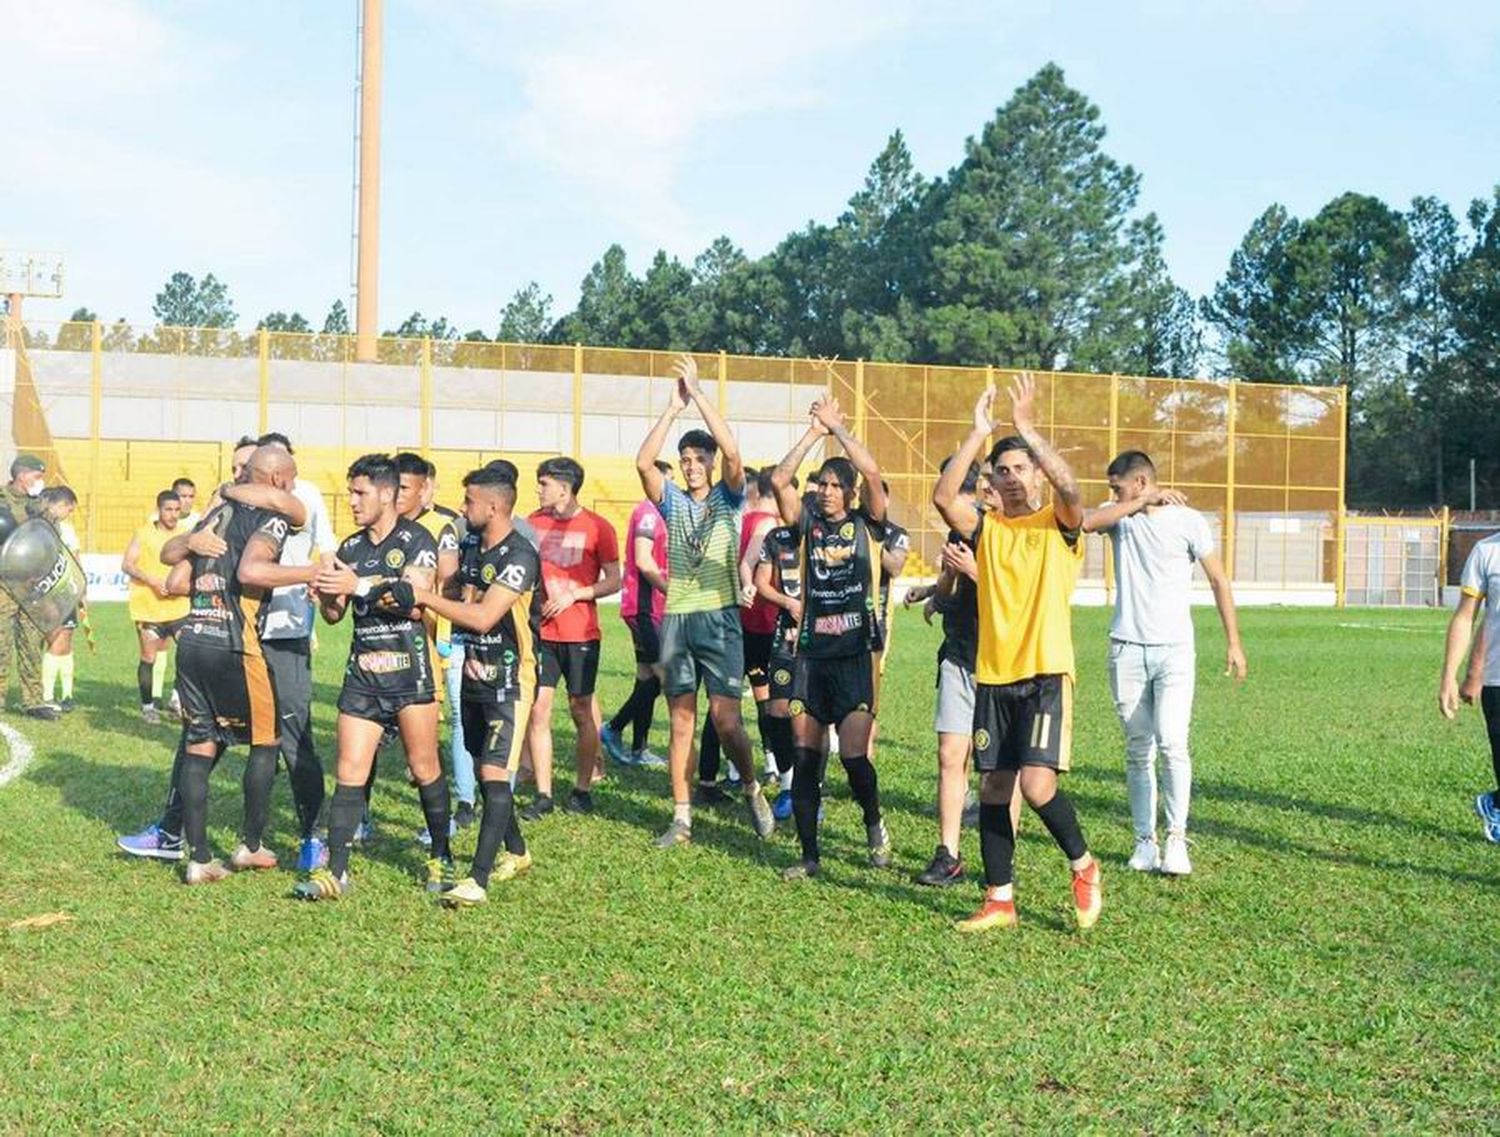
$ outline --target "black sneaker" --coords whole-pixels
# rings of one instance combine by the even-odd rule
[[[732,800],[730,795],[716,784],[699,782],[695,788],[692,797],[692,804],[696,806],[713,806],[725,804]]]
[[[65,714],[73,712],[76,707],[75,701],[71,698],[65,698],[58,705],[60,711]]]
[[[594,808],[590,791],[579,791],[575,788],[570,794],[564,807],[565,811],[571,814],[584,814],[591,813]]]
[[[54,721],[60,718],[62,713],[60,709],[54,704],[43,703],[32,707],[26,708],[24,714],[29,717],[36,719],[48,721]]]
[[[950,853],[946,846],[940,844],[936,849],[934,856],[928,866],[914,878],[917,884],[936,887],[946,887],[961,882],[964,876],[963,864]]]
[[[529,822],[535,822],[554,811],[554,803],[552,797],[545,795],[538,795],[534,800],[521,814],[521,818]]]
[[[453,819],[455,827],[461,830],[472,826],[475,821],[475,811],[473,803],[460,801],[454,813]]]

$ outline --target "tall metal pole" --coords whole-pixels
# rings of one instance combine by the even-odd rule
[[[373,362],[377,356],[380,130],[382,31],[382,0],[362,0],[361,75],[360,92],[358,224],[356,302],[356,361]]]

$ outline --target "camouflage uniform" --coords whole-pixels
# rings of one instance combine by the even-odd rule
[[[21,696],[21,706],[24,711],[44,703],[41,679],[41,659],[44,648],[44,637],[20,611],[18,606],[8,593],[0,588],[0,708],[3,708],[8,688],[8,671],[13,651],[16,657]],[[0,488],[0,509],[13,516],[18,523],[28,520],[30,514],[28,508],[30,499],[7,485]]]

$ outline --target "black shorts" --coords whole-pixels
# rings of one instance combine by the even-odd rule
[[[791,700],[795,695],[795,678],[796,660],[794,656],[777,651],[773,651],[767,666],[771,700]]]
[[[181,702],[185,742],[191,744],[215,742],[221,745],[247,744],[257,746],[277,744],[279,737],[278,701],[264,657],[205,647],[189,640],[178,652],[176,688]]]
[[[743,635],[743,648],[746,679],[752,687],[763,687],[769,684],[768,670],[776,636],[774,632],[761,633],[746,631]]]
[[[480,765],[499,766],[512,776],[518,769],[532,704],[530,700],[482,701],[465,699],[460,707],[465,750],[474,757],[476,772]]]
[[[1061,772],[1070,768],[1072,715],[1072,677],[1052,674],[1003,685],[976,684],[973,730],[974,764],[981,772],[1018,771],[1025,765],[1042,766]]]
[[[804,713],[826,725],[838,725],[849,715],[858,712],[876,714],[876,693],[871,655],[866,651],[852,656],[822,659],[798,656],[794,676],[793,698],[790,709],[793,716]]]
[[[157,639],[163,641],[173,639],[187,621],[186,617],[175,620],[167,621],[136,621],[138,629],[148,632]]]
[[[631,632],[636,662],[641,664],[654,665],[660,663],[661,651],[659,626],[648,616],[636,615],[625,620]]]
[[[338,711],[349,716],[378,723],[389,731],[395,732],[399,713],[407,707],[435,703],[435,693],[371,694],[346,687],[341,691],[337,704]]]
[[[541,640],[539,686],[555,688],[565,678],[569,695],[575,697],[591,696],[595,692],[600,652],[600,641],[574,642],[561,642]]]

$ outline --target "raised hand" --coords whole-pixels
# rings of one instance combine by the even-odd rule
[[[1024,435],[1035,427],[1034,406],[1036,385],[1031,372],[1020,372],[1010,387],[1009,394],[1012,406],[1012,421],[1018,434]]]
[[[1187,496],[1179,491],[1171,489],[1160,489],[1149,503],[1160,506],[1185,506],[1189,503]]]
[[[992,385],[988,385],[981,393],[975,404],[973,412],[973,424],[976,430],[989,434],[995,430],[995,424],[992,419],[993,407],[996,396],[996,388]]]
[[[677,378],[676,393],[684,406],[702,394],[696,361],[691,355],[681,354],[672,366],[672,374]]]
[[[823,422],[819,416],[819,410],[823,401],[819,398],[809,407],[809,429],[819,437],[826,437],[831,433],[829,429]]]
[[[844,426],[845,420],[837,398],[830,395],[817,401],[813,404],[812,413],[814,418],[824,429],[828,433],[834,433]]]

